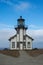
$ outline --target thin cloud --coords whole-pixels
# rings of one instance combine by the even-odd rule
[[[9,43],[8,39],[15,34],[15,30],[13,29],[9,29],[11,28],[7,29],[1,29],[0,32],[0,48],[6,47],[4,48],[9,47]]]
[[[14,5],[10,0],[0,0],[1,4],[3,2],[4,3],[11,6]]]
[[[0,0],[0,2],[1,2],[5,3],[13,8],[13,9],[23,11],[21,10],[26,10],[30,8],[36,8],[36,6],[28,2],[20,1],[18,1],[18,3],[11,2],[11,0]]]
[[[36,5],[32,4],[29,2],[19,1],[18,4],[15,5],[16,10],[22,10],[20,11],[25,10],[35,8],[36,8]]]
[[[30,8],[30,4],[26,2],[18,2],[20,3],[16,5],[16,9],[19,10],[24,10],[28,8]]]
[[[9,25],[1,23],[0,25],[0,29],[9,29],[7,28],[12,29],[15,27],[13,25]]]
[[[27,3],[25,2],[18,2],[18,4],[16,4],[12,2],[9,0],[1,0],[0,2],[6,3],[6,4],[11,6],[17,10],[23,10],[27,8],[29,7],[27,6],[31,6]]]
[[[32,36],[34,40],[33,43],[33,47],[39,48],[43,48],[43,29],[40,29],[36,30],[27,30],[27,34],[31,36],[31,38]]]
[[[39,26],[32,24],[31,23],[28,27],[31,29],[43,29],[43,26]]]

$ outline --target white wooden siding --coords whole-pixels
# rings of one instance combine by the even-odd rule
[[[23,42],[23,29],[20,29],[20,42]]]
[[[17,42],[19,42],[19,34],[17,34]]]
[[[11,46],[10,44],[11,47],[10,48],[11,50],[16,49],[17,45],[17,40],[16,42],[17,38],[15,36],[14,39],[11,40]],[[15,42],[15,48],[12,48],[12,42]]]
[[[26,49],[33,49],[32,48],[32,40],[30,38],[26,37]],[[28,42],[30,42],[30,47],[28,48]]]
[[[26,30],[24,28],[24,35],[26,35]]]

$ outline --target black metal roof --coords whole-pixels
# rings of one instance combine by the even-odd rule
[[[9,39],[7,40],[12,41],[10,40],[17,36],[16,33],[15,35],[9,38]],[[35,40],[33,38],[26,34],[25,37],[27,37],[33,40]]]

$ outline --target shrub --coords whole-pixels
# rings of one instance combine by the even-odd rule
[[[38,50],[38,48],[34,48],[33,50]]]
[[[8,50],[8,48],[4,48],[3,50]]]

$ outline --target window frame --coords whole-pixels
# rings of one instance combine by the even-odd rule
[[[12,48],[15,48],[15,42],[12,42]]]
[[[26,48],[26,42],[23,42],[23,48]]]
[[[29,49],[30,47],[30,42],[26,42],[28,43],[27,46]]]
[[[26,36],[23,36],[23,39],[26,40]]]
[[[17,48],[20,48],[20,44],[21,43],[17,42]]]

